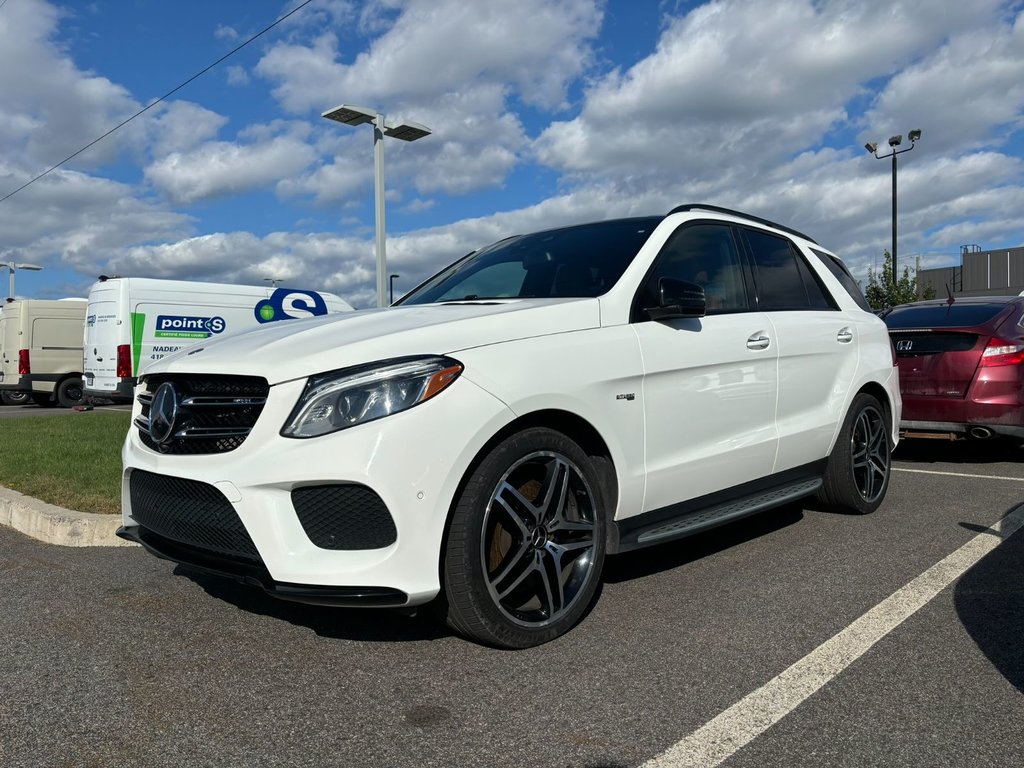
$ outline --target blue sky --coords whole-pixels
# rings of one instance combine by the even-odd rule
[[[378,107],[390,117],[415,120],[433,128],[433,135],[412,144],[386,141],[388,258],[399,293],[463,253],[511,233],[615,216],[658,214],[682,202],[706,202],[749,211],[804,230],[844,257],[859,278],[879,259],[890,238],[890,164],[867,155],[862,144],[920,127],[924,139],[900,160],[900,263],[920,255],[925,266],[956,263],[962,243],[994,248],[1024,244],[1024,3],[1012,2],[797,0],[683,3],[636,0],[476,0],[315,0],[273,30],[75,160],[0,204],[0,259],[42,264],[45,271],[17,273],[17,293],[37,297],[83,296],[99,273],[257,284],[266,276],[338,293],[358,307],[373,305],[374,277],[371,131],[323,121],[320,112],[343,102]],[[298,4],[252,0],[73,2],[0,0],[0,198],[208,65]]]

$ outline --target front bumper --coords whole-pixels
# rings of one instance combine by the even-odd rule
[[[347,587],[293,584],[274,581],[265,567],[213,554],[208,551],[188,546],[153,533],[140,526],[118,528],[117,535],[122,538],[140,544],[148,551],[158,557],[203,571],[261,588],[271,596],[296,602],[318,605],[341,607],[384,607],[406,605],[409,596],[398,590],[384,587]]]
[[[131,429],[124,445],[122,487],[123,531],[159,556],[260,585],[271,594],[284,597],[298,589],[307,596],[313,592],[332,601],[387,590],[388,601],[400,593],[406,606],[427,602],[440,591],[439,568],[444,531],[451,504],[465,473],[487,440],[514,417],[505,405],[463,376],[441,395],[408,411],[329,435],[304,440],[281,437],[279,433],[306,385],[304,379],[271,387],[265,407],[250,434],[236,450],[216,454],[178,455],[160,454],[143,444],[136,429]],[[131,474],[137,470],[177,478],[185,478],[212,486],[230,503],[258,552],[260,563],[240,568],[231,558],[208,551],[182,551],[174,541],[155,538],[132,517]],[[379,496],[393,519],[398,536],[384,548],[352,550],[323,549],[313,543],[300,522],[291,499],[294,488],[340,483],[366,486]]]

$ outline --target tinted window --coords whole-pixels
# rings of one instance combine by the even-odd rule
[[[863,310],[871,312],[872,310],[856,281],[842,262],[829,254],[816,250],[812,250],[836,278],[851,297]]]
[[[797,261],[797,255],[787,239],[755,230],[745,230],[745,234],[755,266],[755,278],[758,296],[758,308],[762,310],[795,310],[812,308]]]
[[[890,328],[969,327],[986,324],[1007,308],[1006,304],[955,303],[951,306],[944,302],[920,306],[896,307],[884,317],[886,325]]]
[[[648,217],[609,221],[541,232],[508,238],[476,252],[447,268],[402,299],[399,304],[421,304],[439,301],[492,298],[589,297],[601,295],[614,285],[663,217]]]
[[[801,254],[795,253],[796,263],[806,292],[809,305],[812,309],[838,309],[817,276],[808,265]]]
[[[749,309],[744,282],[742,266],[730,226],[711,224],[682,225],[669,239],[658,256],[639,298],[640,308],[657,306],[658,282],[663,276],[692,283],[704,288],[708,314]]]

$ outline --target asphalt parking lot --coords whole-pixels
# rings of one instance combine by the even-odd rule
[[[987,529],[1024,502],[1024,450],[994,443],[958,444],[920,441],[901,445],[887,502],[870,517],[850,517],[794,506],[674,544],[611,559],[601,600],[581,626],[552,644],[516,653],[471,645],[428,618],[367,611],[331,610],[281,603],[252,590],[203,576],[132,549],[68,549],[45,545],[0,527],[0,634],[5,669],[0,678],[0,764],[11,766],[573,766],[706,765],[720,759],[725,766],[1019,766],[1024,758],[1024,533],[1011,535],[900,622],[870,640],[857,619],[885,601],[907,604],[904,588],[969,542],[999,543]],[[835,636],[861,642],[861,653],[823,656]],[[741,706],[761,690],[775,725]]]
[[[69,408],[51,407],[43,407],[33,404],[26,405],[0,406],[0,420],[24,418],[36,416],[64,416],[73,415],[77,412]],[[131,412],[132,404],[118,404],[116,405],[101,405],[95,406],[94,410],[111,411],[120,411]]]

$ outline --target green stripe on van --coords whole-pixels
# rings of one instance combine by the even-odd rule
[[[141,354],[142,341],[145,322],[145,313],[136,313],[131,313],[132,337],[133,367],[132,365],[133,376],[137,376]]]

